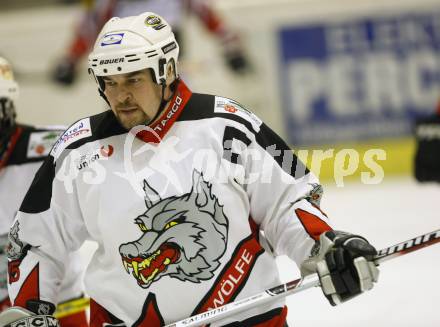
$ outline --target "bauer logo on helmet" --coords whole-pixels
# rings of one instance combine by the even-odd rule
[[[124,62],[125,58],[116,58],[114,59],[110,59],[102,60],[98,63],[101,65],[105,65],[110,64],[120,63]]]

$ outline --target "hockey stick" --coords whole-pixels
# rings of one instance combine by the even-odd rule
[[[204,325],[221,319],[226,317],[263,304],[274,301],[276,299],[290,295],[320,285],[318,274],[313,274],[304,278],[291,281],[266,290],[260,293],[235,302],[230,303],[214,309],[190,317],[164,327],[192,327]],[[380,250],[374,259],[376,265],[394,258],[440,242],[440,229],[435,231],[431,232]]]

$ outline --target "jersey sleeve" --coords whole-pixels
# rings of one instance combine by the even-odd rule
[[[78,249],[88,237],[78,200],[75,183],[69,180],[65,170],[69,160],[62,161],[63,155],[57,154],[58,160],[53,155],[56,144],[51,155],[48,156],[38,171],[25,197],[9,233],[9,244],[7,250],[9,262],[8,267],[8,285],[10,298],[13,305],[25,307],[27,301],[33,299],[46,301],[57,304],[59,289],[63,279],[66,275],[76,273],[70,269],[70,260],[72,252]]]
[[[226,127],[225,136],[225,141],[230,141],[229,145],[225,143],[225,149],[230,149],[229,161],[243,166],[243,186],[247,193],[250,204],[250,214],[252,219],[259,227],[269,244],[274,255],[287,255],[299,265],[304,259],[308,257],[313,246],[321,233],[332,229],[329,220],[319,207],[323,189],[315,175],[299,160],[291,149],[283,140],[252,113],[247,114],[251,119],[240,119],[244,124],[246,128]]]

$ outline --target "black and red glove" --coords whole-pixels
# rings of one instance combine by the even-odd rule
[[[301,264],[301,275],[306,276],[312,273],[318,273],[323,293],[332,305],[336,305],[346,301],[364,292],[373,288],[374,283],[378,281],[379,271],[372,259],[377,253],[375,248],[364,238],[360,236],[338,231],[331,230],[321,234],[320,238],[312,251],[312,255]]]

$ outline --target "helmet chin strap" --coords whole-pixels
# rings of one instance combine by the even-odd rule
[[[146,125],[149,125],[155,121],[165,109],[166,105],[172,98],[175,92],[175,90],[172,90],[172,92],[171,96],[167,99],[164,98],[165,95],[166,81],[165,79],[161,79],[161,84],[160,82],[161,88],[161,101],[159,105],[158,109],[155,115]],[[176,80],[171,83],[169,87],[173,88],[173,86],[178,80],[178,78],[176,78]]]

